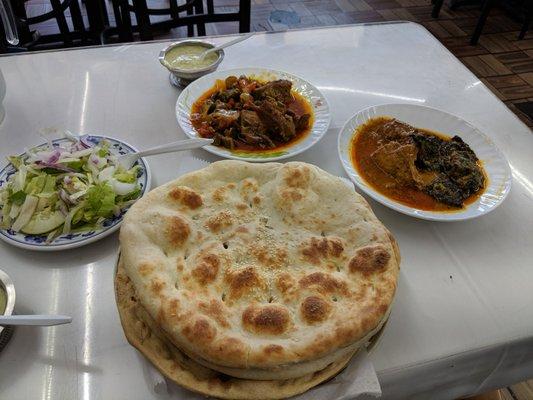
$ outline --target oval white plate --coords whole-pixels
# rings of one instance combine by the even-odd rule
[[[303,79],[289,73],[261,68],[255,68],[251,67],[216,71],[193,82],[182,91],[176,103],[176,115],[178,123],[188,137],[194,138],[199,137],[190,120],[192,106],[199,97],[214,86],[216,79],[224,79],[232,75],[238,76],[242,75],[251,76],[266,80],[285,79],[293,82],[293,89],[308,100],[313,107],[314,115],[314,122],[311,130],[305,137],[288,147],[275,151],[260,151],[254,152],[234,151],[221,147],[210,145],[202,148],[221,157],[254,162],[268,162],[287,158],[303,152],[318,142],[326,133],[330,123],[331,117],[328,104],[322,93],[314,86]]]
[[[58,237],[50,243],[45,243],[46,235],[29,235],[19,232],[15,232],[11,230],[0,229],[0,239],[12,245],[25,249],[41,251],[53,251],[62,250],[80,247],[104,238],[117,230],[120,226],[124,215],[128,208],[125,208],[118,217],[110,218],[104,221],[102,228],[85,232],[65,234]],[[132,146],[120,140],[104,136],[88,135],[87,140],[95,144],[104,139],[110,142],[110,152],[117,155],[133,153],[139,151]],[[150,189],[151,181],[150,169],[146,161],[142,158],[137,161],[141,168],[137,180],[142,190],[141,197]],[[0,187],[6,183],[9,176],[16,172],[13,165],[10,163],[0,171]],[[55,145],[70,141],[66,138],[62,138],[51,141]],[[47,146],[47,143],[34,147],[37,148]]]
[[[355,184],[363,191],[375,200],[395,210],[408,215],[423,219],[438,221],[454,221],[470,219],[483,215],[495,209],[507,196],[511,187],[511,172],[508,162],[502,153],[489,138],[472,125],[456,116],[434,108],[410,104],[385,104],[367,108],[358,112],[342,128],[338,138],[338,151],[341,162],[346,172]],[[389,116],[419,128],[423,128],[439,132],[449,136],[458,135],[471,147],[482,162],[488,177],[488,186],[478,200],[457,211],[438,212],[421,210],[404,205],[389,198],[376,191],[365,182],[353,165],[350,157],[352,139],[357,128],[372,118],[380,116]]]

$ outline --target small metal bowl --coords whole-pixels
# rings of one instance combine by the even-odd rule
[[[224,58],[224,51],[222,50],[217,51],[218,59],[212,64],[206,67],[199,69],[186,69],[172,68],[167,65],[164,60],[165,56],[169,50],[173,49],[173,48],[192,44],[199,45],[208,49],[215,47],[215,45],[209,42],[198,40],[183,40],[185,41],[176,42],[171,44],[164,49],[160,51],[158,59],[162,65],[170,71],[170,82],[175,86],[180,87],[184,87],[194,80],[202,76],[215,71]]]
[[[4,271],[0,270],[0,290],[4,290],[6,294],[6,307],[4,311],[0,313],[0,315],[5,315],[7,316],[12,315],[14,307],[16,295],[15,294],[15,289],[12,281],[8,275]],[[0,338],[7,327],[0,325]]]

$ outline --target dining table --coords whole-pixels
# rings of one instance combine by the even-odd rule
[[[258,33],[248,40],[225,50],[225,57],[219,68],[261,67],[289,72],[311,82],[326,96],[331,112],[331,123],[325,136],[314,147],[285,161],[309,161],[334,175],[345,176],[337,151],[337,136],[344,123],[359,110],[378,104],[407,103],[436,108],[461,117],[486,134],[508,159],[512,173],[512,188],[505,202],[491,213],[475,219],[458,222],[431,222],[400,214],[366,197],[376,215],[397,239],[401,253],[401,268],[397,291],[390,318],[379,341],[369,354],[383,390],[382,399],[456,399],[512,384],[533,377],[533,132],[423,26],[409,22],[363,24]],[[0,353],[0,398],[14,400],[39,399],[178,399],[174,392],[157,393],[149,383],[144,361],[125,338],[116,308],[113,281],[120,241],[117,234],[79,248],[53,252],[29,251],[0,242],[0,268],[11,276],[17,293],[15,308],[17,314],[62,314],[72,316],[72,324],[52,327],[16,327],[12,337]],[[0,57],[0,69],[6,81],[5,118],[0,127],[0,159],[44,142],[38,132],[44,128],[66,129],[82,134],[102,134],[115,137],[142,149],[186,138],[176,122],[175,105],[181,90],[170,84],[168,72],[156,58],[169,41],[152,41],[12,55]],[[220,159],[203,149],[149,157],[153,188],[175,178],[192,157],[210,162]],[[206,37],[208,41],[219,45],[237,35]]]

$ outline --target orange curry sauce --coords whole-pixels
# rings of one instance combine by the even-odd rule
[[[350,150],[352,163],[366,183],[379,193],[387,197],[412,208],[429,211],[456,211],[462,209],[453,207],[440,202],[429,195],[416,188],[405,186],[400,186],[394,178],[379,168],[372,160],[371,155],[380,145],[370,133],[378,126],[391,120],[389,117],[378,117],[372,119],[357,129],[352,139]],[[444,140],[450,140],[450,137],[440,133],[431,131],[424,129],[416,128],[428,135],[437,136]],[[477,193],[465,200],[464,204],[467,205],[475,201],[483,193],[484,188]],[[485,178],[485,188],[488,181],[484,168],[482,168]]]
[[[313,108],[309,101],[301,95],[293,90],[292,92],[293,100],[287,105],[288,109],[292,111],[297,115],[301,115],[307,113],[311,115],[307,128],[302,130],[296,131],[296,136],[287,142],[282,142],[271,138],[276,146],[273,148],[264,149],[245,144],[240,141],[235,141],[236,147],[233,149],[237,151],[256,152],[275,152],[280,151],[290,146],[306,137],[310,132],[314,122],[314,117]],[[214,86],[199,97],[192,106],[191,111],[191,115],[201,112],[204,102],[210,98],[216,92],[225,88],[224,81],[219,81]],[[192,118],[190,119],[193,126],[197,131],[200,136],[202,136],[199,131],[202,121]],[[268,83],[258,80],[257,81],[258,83],[263,84]]]

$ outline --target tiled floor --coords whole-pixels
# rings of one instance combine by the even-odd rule
[[[533,400],[533,379],[528,381],[518,384],[510,386],[512,387],[502,389],[495,391],[482,395],[473,397],[465,400]]]

